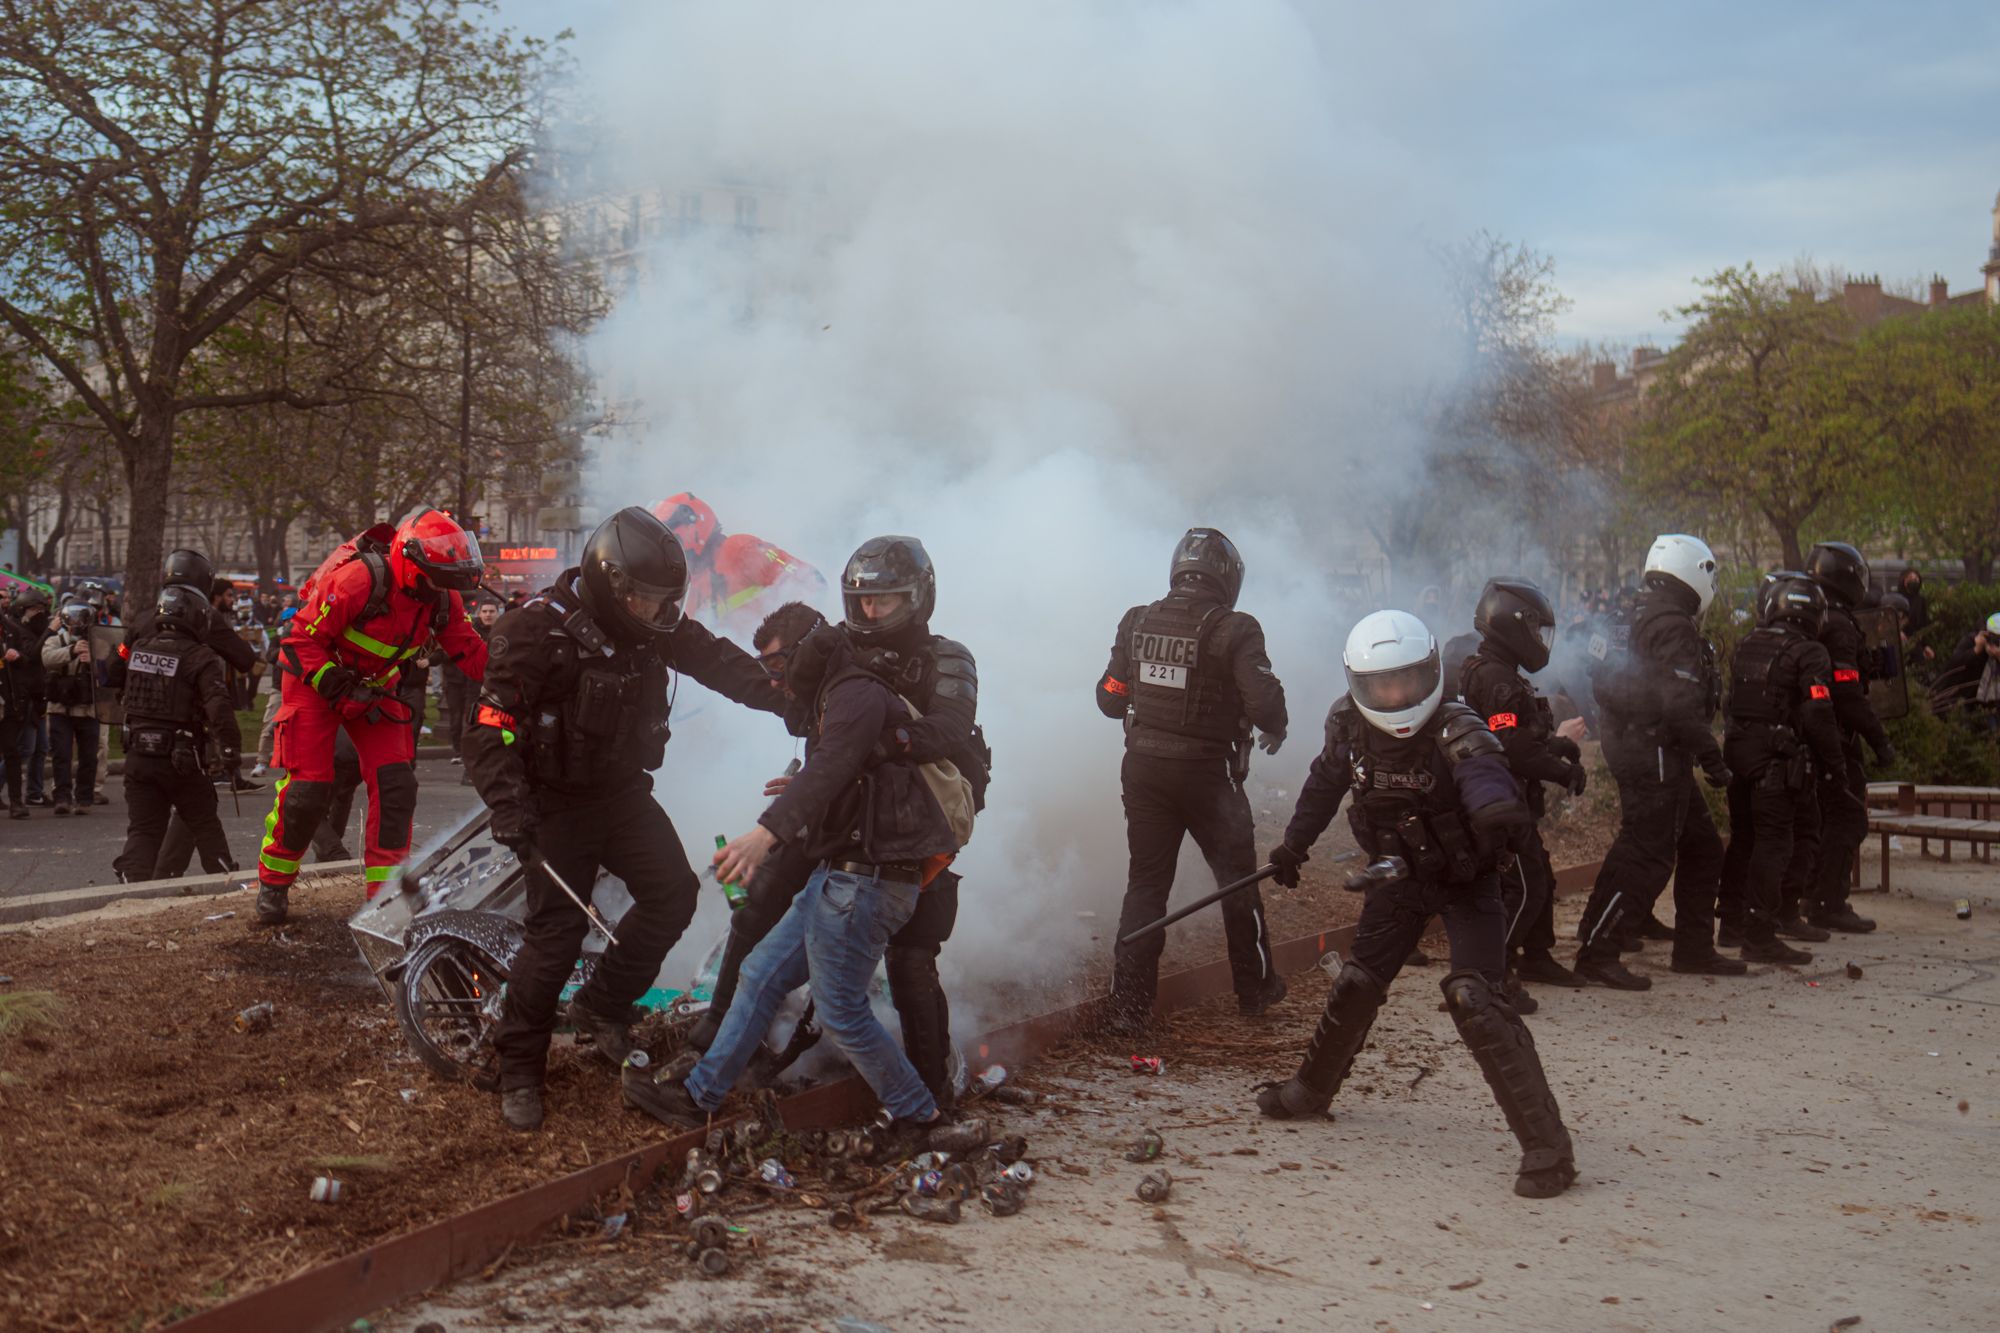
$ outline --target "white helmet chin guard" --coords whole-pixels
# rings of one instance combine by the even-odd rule
[[[1707,612],[1717,593],[1717,565],[1711,548],[1699,538],[1682,534],[1666,534],[1658,537],[1649,551],[1644,568],[1645,574],[1662,574],[1674,578],[1699,597],[1698,619]]]
[[[1437,641],[1418,617],[1400,610],[1383,610],[1364,617],[1349,634],[1343,658],[1350,695],[1359,711],[1376,728],[1394,737],[1410,737],[1432,717],[1443,699],[1443,685],[1440,654]]]

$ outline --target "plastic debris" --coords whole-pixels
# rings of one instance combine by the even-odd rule
[[[1042,1098],[1040,1093],[1009,1084],[993,1089],[988,1095],[1001,1104],[1023,1106],[1031,1106],[1039,1104]]]
[[[1341,956],[1337,950],[1327,950],[1318,961],[1318,965],[1329,977],[1337,977],[1343,966]]]
[[[841,1316],[833,1318],[832,1323],[837,1333],[894,1333],[889,1328],[876,1322],[852,1316]]]
[[[600,1230],[602,1238],[606,1240],[615,1240],[621,1235],[626,1225],[628,1214],[624,1213],[618,1213],[603,1219]]]
[[[941,1152],[959,1155],[974,1151],[988,1143],[992,1137],[989,1122],[983,1118],[969,1117],[950,1125],[931,1130],[927,1138],[933,1149]]]
[[[1124,1155],[1126,1162],[1143,1163],[1158,1159],[1164,1151],[1164,1140],[1157,1128],[1147,1127],[1142,1135]]]
[[[1132,1072],[1139,1074],[1147,1074],[1157,1076],[1164,1074],[1164,1060],[1160,1057],[1148,1057],[1133,1055],[1130,1059]]]
[[[400,1090],[399,1096],[408,1104],[412,1104],[416,1103],[420,1096],[420,1090],[415,1088],[408,1088]]]
[[[788,1189],[795,1187],[795,1180],[778,1159],[769,1157],[760,1164],[759,1175],[765,1184]]]
[[[202,920],[210,922],[233,918],[238,914],[233,909],[216,914],[205,916]]]
[[[979,1074],[975,1081],[981,1091],[990,1093],[1002,1086],[1009,1076],[1009,1072],[1003,1065],[993,1064]]]
[[[1143,1202],[1154,1204],[1166,1202],[1171,1190],[1172,1178],[1168,1171],[1162,1169],[1145,1174],[1136,1187],[1136,1196]]]
[[[316,1177],[310,1186],[309,1196],[312,1202],[331,1204],[338,1203],[343,1195],[343,1183],[335,1179],[324,1177]]]
[[[259,1003],[239,1012],[234,1019],[234,1029],[240,1033],[254,1033],[269,1030],[273,1025],[275,1014],[275,1006],[269,1001]]]

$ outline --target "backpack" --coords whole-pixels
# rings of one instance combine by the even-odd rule
[[[941,809],[950,828],[956,846],[961,849],[969,843],[979,809],[983,807],[982,795],[972,780],[951,760],[939,760],[918,765],[918,769]],[[910,700],[902,698],[913,719],[921,718],[922,714]]]
[[[353,560],[362,560],[370,575],[370,593],[360,613],[351,623],[357,626],[367,623],[387,613],[392,583],[387,559],[396,531],[394,524],[378,523],[336,548],[301,586],[299,592],[301,610],[310,605],[318,595],[321,582]],[[449,621],[449,598],[440,595],[431,609],[431,628],[433,633],[442,633]]]

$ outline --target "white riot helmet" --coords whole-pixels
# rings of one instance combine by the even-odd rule
[[[1379,730],[1396,737],[1410,737],[1432,717],[1444,697],[1439,645],[1423,622],[1414,615],[1400,610],[1383,610],[1364,617],[1349,634],[1343,658],[1350,695],[1363,716]]]
[[[1699,538],[1682,534],[1666,534],[1658,537],[1648,553],[1641,582],[1648,588],[1659,586],[1659,579],[1673,579],[1699,598],[1696,619],[1704,614],[1717,594],[1717,565],[1711,548]]]

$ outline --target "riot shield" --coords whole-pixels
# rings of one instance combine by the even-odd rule
[[[125,630],[124,626],[97,624],[89,628],[88,639],[94,670],[94,696],[97,703],[111,705],[108,721],[111,725],[121,725],[124,720],[121,692],[110,687],[107,675],[111,662],[116,659],[124,642]]]
[[[1890,606],[1856,609],[1853,614],[1863,636],[1863,660],[1869,672],[1868,699],[1877,717],[1885,721],[1905,717],[1909,711],[1908,679],[1902,657],[1900,615]]]

